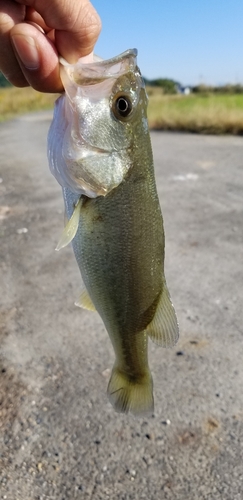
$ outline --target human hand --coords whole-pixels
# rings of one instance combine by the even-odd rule
[[[101,20],[89,0],[0,0],[0,69],[9,81],[17,87],[31,86],[35,89],[42,92],[59,92],[63,90],[59,74],[59,63],[58,56],[60,55],[70,63],[74,63],[80,58],[92,52],[101,29]]]

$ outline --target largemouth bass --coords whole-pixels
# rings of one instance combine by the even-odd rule
[[[147,342],[149,337],[157,344],[166,347],[173,346],[178,340],[178,324],[164,276],[164,238],[163,221],[155,183],[152,153],[147,118],[147,97],[143,80],[136,61],[137,51],[133,49],[107,61],[95,61],[84,65],[81,60],[73,66],[63,62],[61,76],[66,93],[57,100],[48,138],[48,152],[50,169],[62,187],[68,222],[58,246],[58,250],[71,241],[84,285],[78,302],[80,306],[98,311],[110,337],[116,357],[108,387],[108,396],[115,409],[120,412],[136,414],[152,413],[154,404],[152,378],[148,364]]]

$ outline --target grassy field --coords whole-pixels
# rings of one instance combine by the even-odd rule
[[[187,96],[181,95],[167,96],[162,94],[160,89],[148,89],[149,99],[149,107],[148,112],[150,127],[154,129],[188,131],[200,133],[219,134],[243,134],[243,94],[210,94],[206,95],[200,94],[192,94]]]
[[[163,95],[161,88],[148,87],[149,102],[148,113],[149,124],[152,129],[163,130],[167,130],[188,131],[198,133],[221,134],[243,134],[243,94],[226,95],[216,94],[192,94],[188,96],[180,95]],[[13,117],[19,114],[37,110],[52,109],[57,95],[39,93],[30,88],[19,89],[15,88],[0,89],[0,120],[2,121]]]
[[[4,121],[18,115],[33,111],[51,109],[57,96],[53,94],[45,94],[37,92],[31,88],[24,88],[20,89],[13,87],[6,88],[0,88],[0,121]]]

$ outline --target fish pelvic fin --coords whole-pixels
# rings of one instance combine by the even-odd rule
[[[69,220],[65,226],[65,227],[56,248],[56,252],[68,245],[76,235],[78,228],[80,216],[80,211],[82,203],[81,197],[80,197],[75,207],[72,215]]]
[[[174,307],[171,301],[169,292],[165,281],[164,280],[162,291],[153,320],[149,324],[146,329],[146,332],[149,336],[153,342],[160,346],[165,347],[170,347],[174,346],[177,342],[179,337],[179,328],[177,319]]]
[[[80,293],[79,297],[75,303],[76,306],[92,311],[96,311],[96,309],[86,289],[87,288],[83,288]]]
[[[130,413],[136,416],[148,416],[152,414],[154,409],[153,388],[153,383],[151,374],[148,368],[143,375],[135,377],[130,375],[123,371],[115,364],[113,368],[107,391],[109,400],[116,411],[120,413]]]

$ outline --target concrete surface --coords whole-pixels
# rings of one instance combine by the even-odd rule
[[[243,205],[243,139],[238,137],[213,137],[184,134],[152,133],[158,189],[164,217],[166,234],[166,275],[180,323],[180,341],[174,349],[164,350],[150,344],[150,364],[154,379],[155,415],[147,420],[116,414],[106,399],[106,388],[114,358],[108,336],[98,315],[78,309],[73,305],[79,293],[79,272],[70,247],[57,253],[54,249],[63,227],[63,206],[60,188],[48,170],[46,155],[46,137],[51,118],[50,113],[25,116],[0,125],[1,184],[0,263],[0,498],[10,500],[120,499],[233,500],[243,499],[243,341],[242,289],[243,285],[243,234],[242,227]]]

